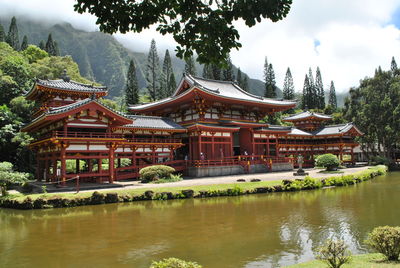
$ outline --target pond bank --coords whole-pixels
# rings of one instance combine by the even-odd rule
[[[0,198],[0,207],[19,209],[37,209],[50,208],[71,207],[109,203],[128,202],[148,200],[158,200],[211,197],[222,196],[233,196],[251,194],[279,192],[317,189],[324,187],[353,185],[372,178],[376,176],[385,174],[388,169],[384,166],[378,166],[350,174],[344,175],[332,174],[337,176],[322,174],[325,176],[318,178],[306,177],[305,179],[291,180],[268,180],[257,182],[247,182],[210,185],[195,185],[191,187],[167,187],[139,189],[135,188],[100,192],[66,193],[60,194],[50,194],[12,195]]]

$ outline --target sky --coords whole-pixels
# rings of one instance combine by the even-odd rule
[[[347,92],[350,87],[358,86],[359,80],[367,76],[372,76],[376,67],[380,65],[384,69],[389,69],[392,56],[396,58],[400,67],[400,0],[294,0],[288,15],[284,20],[274,23],[266,19],[250,29],[240,21],[235,23],[240,35],[241,49],[231,51],[232,62],[252,78],[263,79],[263,68],[265,57],[273,64],[276,76],[277,86],[282,87],[286,69],[290,67],[294,80],[296,91],[302,91],[305,75],[311,66],[315,78],[315,68],[320,67],[325,88],[327,90],[332,79],[335,83],[337,92]],[[95,16],[87,14],[79,14],[73,11],[74,0],[0,0],[0,16],[23,16],[53,23],[64,21],[71,23],[76,28],[89,31],[94,31],[98,29]],[[166,48],[174,50],[176,44],[171,36],[162,36],[152,28],[139,34],[115,34],[116,39],[127,47],[139,52],[147,52],[152,38],[156,40],[161,56]]]

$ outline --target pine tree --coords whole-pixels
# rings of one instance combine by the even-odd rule
[[[265,92],[264,96],[268,98],[276,98],[276,92],[277,88],[276,86],[275,75],[273,67],[273,66],[271,63],[268,65],[266,78],[265,83]]]
[[[20,50],[22,51],[26,49],[28,46],[28,40],[26,35],[24,35],[21,46]]]
[[[41,50],[45,50],[45,44],[43,40],[41,40],[38,45],[38,46]]]
[[[308,99],[308,103],[307,101],[308,107],[309,109],[313,109],[318,108],[318,104],[317,106],[318,101],[318,97],[317,93],[313,76],[311,66],[309,69],[308,79],[309,81],[309,85],[308,94],[309,92]]]
[[[316,104],[315,108],[322,109],[326,108],[325,107],[325,91],[324,93],[322,78],[321,73],[319,67],[317,67],[316,74],[316,80],[315,84],[316,94]]]
[[[185,73],[190,74],[194,76],[198,75],[197,74],[196,70],[195,63],[193,56],[188,57],[190,58],[185,58]]]
[[[172,74],[174,77],[171,59],[168,48],[165,53],[163,64],[162,74],[161,79],[161,85],[160,96],[161,98],[165,98],[169,96],[171,96],[175,89],[175,87],[170,89],[171,85],[170,80]]]
[[[249,87],[247,74],[246,76],[245,74],[243,80],[242,85],[242,89],[247,92],[249,92]]]
[[[287,71],[285,77],[283,88],[283,98],[289,100],[295,99],[294,98],[294,92],[295,92],[294,88],[294,84],[291,72],[289,67],[288,66]]]
[[[0,42],[5,42],[6,40],[6,38],[3,26],[0,24]]]
[[[55,40],[54,43],[55,56],[60,56],[60,52],[58,44]]]
[[[234,81],[233,67],[230,56],[229,58],[228,56],[227,63],[227,67],[223,69],[223,75],[222,80],[227,81]]]
[[[329,102],[328,102],[331,107],[336,110],[337,108],[337,98],[335,90],[334,82],[332,80],[331,82],[329,94]]]
[[[242,71],[241,73],[240,66],[237,71],[237,75],[236,77],[237,81],[236,82],[239,86],[239,87],[243,88]]]
[[[50,56],[56,56],[56,50],[53,39],[52,40],[52,36],[51,32],[48,36],[48,37],[45,47],[45,51],[47,51]]]
[[[156,43],[154,39],[152,39],[150,48],[149,50],[147,63],[146,68],[146,73],[147,89],[149,93],[150,97],[151,100],[154,101],[160,98],[160,64],[158,54],[157,55]]]
[[[202,77],[208,79],[212,79],[212,77],[213,77],[211,68],[209,64],[204,64],[203,68],[203,72]]]
[[[177,86],[174,73],[172,72],[170,76],[168,88],[169,87],[171,91],[171,94],[168,96],[172,96],[172,95],[176,89]]]
[[[303,110],[307,110],[309,107],[310,97],[309,99],[310,94],[309,89],[310,91],[310,84],[309,79],[307,75],[306,73],[304,82],[302,98],[301,107]]]
[[[221,80],[221,67],[220,69],[219,65],[215,64],[211,64],[212,79],[217,80]]]
[[[133,60],[131,60],[129,66],[127,74],[127,79],[125,93],[125,101],[128,108],[130,104],[131,105],[136,104],[139,102],[139,95],[138,91],[139,91],[136,73],[136,70],[135,65]]]
[[[393,75],[397,75],[399,71],[398,70],[397,64],[394,57],[392,57],[391,64],[391,71]]]
[[[15,50],[19,50],[20,46],[19,45],[19,40],[18,29],[15,17],[12,17],[10,27],[9,25],[9,29],[6,42]]]

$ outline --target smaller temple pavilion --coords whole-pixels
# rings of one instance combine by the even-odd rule
[[[172,96],[155,102],[130,106],[128,115],[114,110],[102,103],[102,98],[107,95],[107,88],[71,81],[65,73],[60,80],[38,80],[26,95],[27,100],[36,101],[36,109],[33,113],[33,121],[22,129],[35,137],[29,147],[36,152],[37,168],[36,179],[63,183],[79,175],[83,181],[106,182],[112,183],[117,180],[137,178],[140,169],[148,165],[162,164],[174,167],[177,171],[193,176],[211,176],[293,169],[296,158],[299,154],[303,155],[306,165],[312,166],[316,155],[327,153],[337,154],[343,162],[354,162],[353,148],[357,145],[354,138],[363,134],[351,123],[340,125],[326,125],[333,118],[329,116],[308,111],[284,118],[285,122],[290,122],[294,126],[275,126],[261,121],[268,115],[294,108],[296,101],[269,99],[251,94],[243,90],[235,82],[210,80],[185,74]]]

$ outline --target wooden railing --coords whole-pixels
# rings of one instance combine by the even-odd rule
[[[80,132],[60,131],[54,131],[53,133],[53,137],[60,138],[95,138],[114,139],[123,139],[125,135],[116,133],[100,132]]]

